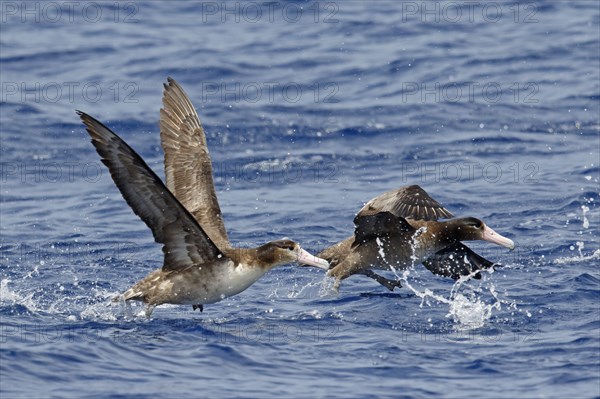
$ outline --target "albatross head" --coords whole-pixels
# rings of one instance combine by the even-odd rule
[[[329,267],[329,263],[325,260],[317,257],[302,249],[298,243],[288,239],[284,239],[280,240],[272,241],[258,248],[258,257],[263,263],[272,267],[293,262],[319,267],[327,270]]]
[[[453,224],[459,240],[482,240],[497,244],[512,250],[516,246],[512,240],[501,235],[489,227],[482,221],[476,218],[471,217],[450,220],[448,223]]]

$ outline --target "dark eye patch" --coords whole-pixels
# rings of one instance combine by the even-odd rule
[[[289,250],[293,251],[294,249],[294,244],[289,242],[285,242],[285,241],[283,242],[278,242],[277,241],[276,246],[280,248]]]

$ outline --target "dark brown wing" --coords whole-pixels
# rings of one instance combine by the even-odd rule
[[[171,78],[168,78],[168,83],[164,85],[163,102],[163,107],[160,112],[160,125],[161,141],[165,157],[164,161],[167,186],[184,207],[191,213],[213,241],[221,248],[229,247],[229,242],[215,190],[213,180],[213,174],[210,156],[207,146],[205,134],[197,114],[190,100],[180,85]]]
[[[195,264],[204,264],[222,257],[222,253],[206,234],[193,217],[165,186],[160,179],[147,165],[138,154],[113,132],[94,118],[82,112],[77,111],[85,125],[95,147],[103,162],[108,168],[114,181],[126,201],[137,215],[143,220],[152,231],[156,242],[163,244],[164,260],[163,270],[175,270],[185,268]]]
[[[494,265],[492,262],[482,257],[460,242],[454,244],[439,251],[423,262],[424,266],[433,273],[436,274],[457,279],[462,276],[466,276],[479,270],[489,268]],[[480,280],[481,276],[478,272],[473,277]]]
[[[389,191],[372,199],[359,211],[357,216],[363,216],[375,214],[384,211],[390,212],[397,216],[417,220],[436,220],[440,218],[450,218],[455,217],[438,202],[432,198],[419,185],[412,185]]]
[[[367,241],[379,238],[385,238],[391,235],[406,235],[407,239],[416,231],[403,217],[396,216],[390,212],[386,211],[371,215],[359,215],[354,219],[355,229],[354,235],[355,239],[352,245],[353,248]]]

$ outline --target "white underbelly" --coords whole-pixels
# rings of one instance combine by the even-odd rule
[[[234,268],[233,262],[229,262],[216,268],[214,272],[210,275],[210,279],[206,279],[194,287],[188,287],[180,293],[186,298],[179,303],[186,304],[209,304],[217,302],[231,296],[239,294],[255,282],[264,274],[264,270],[258,267],[252,267],[241,264]]]

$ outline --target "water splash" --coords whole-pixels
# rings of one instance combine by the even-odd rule
[[[448,317],[453,317],[454,321],[458,323],[458,329],[465,330],[484,327],[486,321],[491,317],[492,309],[500,310],[500,303],[496,302],[490,305],[483,302],[478,298],[474,297],[469,298],[460,293],[459,292],[450,303]]]
[[[558,258],[553,262],[556,264],[565,264],[582,262],[590,260],[600,259],[600,249],[596,249],[592,254],[588,255],[584,255],[583,251],[584,247],[584,242],[578,241],[575,245],[577,246],[578,256],[570,257],[562,257]],[[570,249],[575,250],[575,246],[571,246]]]
[[[321,283],[313,281],[310,281],[305,284],[301,285],[296,282],[295,281],[293,287],[289,290],[287,294],[287,298],[293,299],[291,298],[308,297],[315,297],[315,291],[319,291],[319,297],[322,290]]]
[[[82,320],[93,320],[116,321],[117,319],[117,313],[111,310],[111,303],[102,302],[86,306],[80,313],[78,317]],[[73,314],[71,317],[72,319],[76,318]],[[125,317],[127,318],[127,314]]]
[[[589,227],[589,220],[588,220],[586,215],[589,211],[591,209],[585,205],[581,205],[583,222],[582,221],[582,226],[584,229],[588,229]]]
[[[334,288],[336,280],[335,278],[327,276],[325,276],[322,281],[320,287],[318,296],[322,298],[326,298],[338,295],[338,291]]]
[[[4,279],[0,281],[0,306],[10,306],[19,305],[25,307],[29,312],[36,313],[44,312],[53,315],[64,316],[68,321],[83,320],[102,320],[113,321],[117,319],[117,313],[115,312],[110,300],[115,294],[99,288],[94,288],[81,295],[76,295],[67,292],[62,289],[60,291],[62,295],[51,301],[45,300],[44,296],[38,296],[39,292],[32,292],[26,295],[16,290],[10,288],[12,281],[9,279]]]
[[[430,288],[425,288],[421,291],[413,286],[409,281],[411,269],[406,269],[398,278],[402,280],[404,286],[410,290],[418,297],[422,299],[420,306],[433,306],[430,299],[443,304],[448,305],[448,312],[445,317],[452,317],[455,324],[454,329],[462,331],[476,329],[484,327],[487,321],[490,320],[494,310],[501,311],[503,303],[514,307],[515,304],[499,299],[493,284],[490,284],[487,288],[493,299],[491,303],[487,303],[482,299],[483,295],[483,291],[482,287],[474,288],[465,283],[472,281],[472,278],[477,272],[462,277],[453,284],[448,297],[434,293]],[[487,271],[490,275],[494,270],[482,270],[478,272]]]
[[[419,259],[417,255],[417,249],[421,248],[421,243],[419,239],[422,234],[428,231],[426,226],[423,226],[418,229],[415,232],[411,238],[410,244],[412,253],[411,257],[412,267],[413,267],[418,263]]]
[[[384,248],[384,244],[379,237],[376,237],[376,241],[378,248],[378,253],[382,261],[382,262],[386,262],[386,258]]]
[[[421,308],[425,303],[429,306],[432,306],[428,299],[433,299],[440,303],[448,305],[448,312],[446,317],[451,317],[455,323],[454,329],[459,330],[469,330],[483,327],[491,317],[494,309],[501,310],[501,302],[496,295],[495,288],[492,284],[487,288],[493,299],[493,303],[485,303],[482,297],[483,295],[482,288],[476,289],[472,288],[468,283],[471,282],[476,275],[485,271],[489,274],[493,273],[494,269],[484,270],[476,270],[466,276],[462,276],[455,282],[450,291],[448,297],[435,293],[426,287],[422,292],[411,285],[408,280],[411,272],[414,268],[417,259],[413,259],[413,267],[404,271],[400,277],[404,285],[422,299]],[[418,237],[422,233],[420,228],[415,234],[411,243],[414,258],[419,245]],[[465,257],[465,262],[469,262]],[[393,272],[397,275],[396,271]]]
[[[411,271],[415,269],[415,264],[420,263],[416,255],[420,244],[418,237],[422,232],[420,228],[413,236],[411,241],[412,257],[412,266],[404,270],[401,275],[398,272],[393,266],[392,269],[397,278],[402,281],[402,284],[414,293],[418,297],[422,300],[420,306],[432,306],[430,300],[447,305],[448,309],[447,317],[451,317],[455,323],[455,329],[460,330],[470,330],[483,327],[491,317],[494,310],[500,311],[502,307],[502,303],[506,303],[514,308],[515,304],[500,300],[497,295],[493,283],[486,288],[493,299],[491,303],[487,303],[482,299],[483,295],[483,287],[473,288],[469,284],[478,273],[486,272],[489,274],[495,273],[493,269],[481,270],[476,270],[469,274],[460,278],[455,282],[450,291],[448,297],[437,294],[428,288],[424,288],[422,291],[414,287],[409,280]]]
[[[13,291],[9,288],[10,279],[4,279],[0,281],[0,306],[4,306],[19,305],[24,306],[28,311],[34,312],[39,311],[33,299],[33,293],[30,294],[24,297],[17,292]]]

